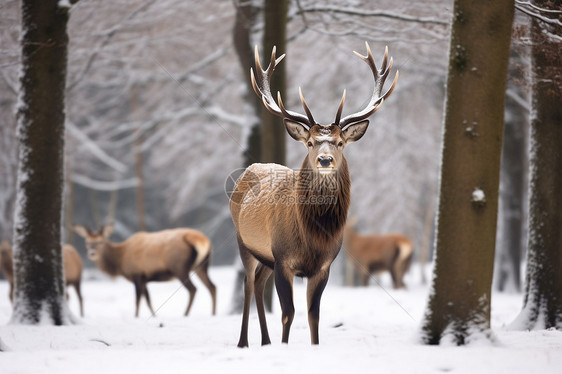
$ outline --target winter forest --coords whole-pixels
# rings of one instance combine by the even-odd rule
[[[78,365],[86,372],[209,370],[243,372],[261,367],[280,374],[295,370],[340,371],[495,373],[557,372],[562,363],[562,4],[552,0],[474,2],[470,0],[375,1],[355,0],[162,0],[122,0],[107,2],[88,0],[0,0],[0,372],[75,372]]]

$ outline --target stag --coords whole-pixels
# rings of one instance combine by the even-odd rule
[[[255,295],[260,326],[262,345],[270,344],[263,301],[263,290],[267,280],[273,272],[275,283],[282,310],[282,343],[288,343],[290,329],[294,316],[293,291],[292,281],[295,276],[307,277],[308,319],[312,344],[319,344],[318,326],[321,296],[328,281],[330,266],[340,250],[350,201],[350,180],[347,162],[342,152],[347,145],[360,139],[367,129],[369,122],[367,118],[379,109],[395,88],[398,77],[397,71],[393,84],[385,93],[381,94],[384,83],[391,69],[392,59],[388,60],[388,49],[386,49],[380,71],[376,66],[368,44],[366,42],[367,56],[353,52],[370,66],[375,82],[372,97],[363,110],[341,118],[346,95],[344,91],[334,122],[327,125],[316,123],[299,88],[299,96],[306,115],[285,109],[279,92],[276,101],[271,92],[270,79],[275,68],[285,55],[276,58],[276,50],[274,46],[269,65],[264,71],[261,66],[257,46],[255,50],[256,75],[251,68],[251,80],[254,90],[265,106],[271,113],[282,118],[286,129],[290,136],[307,147],[308,152],[298,172],[277,164],[254,164],[248,167],[237,181],[230,202],[231,215],[236,229],[240,255],[245,269],[244,304],[241,330],[238,347],[248,347],[248,323],[251,298]]]

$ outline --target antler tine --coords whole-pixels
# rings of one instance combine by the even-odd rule
[[[309,122],[311,126],[315,124],[315,122],[311,112],[307,105],[307,104],[302,93],[301,87],[299,87],[299,96],[303,107],[308,118]]]
[[[344,89],[341,101],[339,106],[338,109],[334,123],[334,124],[339,125],[343,108],[345,101],[346,94],[346,90]]]
[[[390,96],[390,95],[393,91],[394,90],[397,83],[397,82],[399,75],[399,71],[396,71],[395,77],[392,85],[382,97],[385,99]]]
[[[258,48],[256,44],[255,49],[255,55],[256,75],[251,67],[251,80],[252,86],[256,94],[261,98],[264,105],[268,111],[277,116],[298,122],[310,127],[315,124],[312,116],[301,93],[301,101],[306,112],[307,116],[291,111],[285,109],[282,102],[279,92],[277,103],[271,93],[270,80],[276,66],[282,61],[286,54],[284,54],[276,59],[276,47],[273,47],[271,58],[268,67],[264,71],[260,62]]]
[[[391,87],[382,96],[381,94],[385,81],[389,74],[392,66],[393,61],[392,57],[388,61],[388,47],[385,48],[385,52],[380,70],[377,68],[373,58],[369,44],[365,42],[367,53],[366,57],[355,51],[354,52],[355,54],[368,64],[372,71],[373,77],[375,81],[373,92],[370,100],[366,107],[360,111],[347,116],[342,119],[340,123],[336,122],[342,129],[351,124],[365,119],[367,118],[379,109],[386,98],[388,98],[395,88],[399,74],[397,70],[394,81]],[[337,120],[340,114],[338,110]]]
[[[385,53],[383,59],[383,60],[380,71],[381,70],[383,73],[383,75],[389,71],[391,66],[392,66],[392,56],[390,62],[388,69],[387,68],[388,50],[388,46],[385,46]]]

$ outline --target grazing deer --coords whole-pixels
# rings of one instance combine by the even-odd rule
[[[413,246],[410,240],[402,234],[372,235],[360,235],[353,229],[353,225],[349,224],[346,226],[345,239],[345,246],[348,254],[349,260],[355,264],[362,276],[363,285],[367,286],[369,281],[370,275],[376,273],[384,271],[389,271],[391,275],[394,289],[407,288],[403,280],[405,274],[409,269],[413,254]]]
[[[73,286],[78,297],[80,309],[80,315],[84,317],[83,306],[83,301],[81,292],[82,262],[80,256],[76,250],[72,245],[64,244],[62,248],[65,278],[66,287]],[[13,300],[13,286],[14,282],[13,265],[13,255],[11,245],[8,241],[4,240],[0,245],[0,268],[10,285],[9,297],[11,302]]]
[[[151,313],[155,315],[147,288],[147,283],[153,281],[167,281],[175,278],[179,279],[189,292],[189,300],[185,315],[189,313],[197,290],[190,279],[190,272],[194,271],[208,289],[212,298],[212,314],[216,314],[216,288],[209,278],[208,274],[211,252],[211,242],[204,234],[196,230],[179,228],[150,233],[146,232],[139,232],[134,234],[122,243],[109,242],[109,238],[113,231],[113,224],[100,227],[100,231],[94,232],[80,225],[73,225],[74,231],[85,239],[89,257],[99,269],[113,277],[121,275],[134,284],[136,293],[136,301],[135,318],[139,315],[140,298],[144,296]]]
[[[255,50],[256,77],[251,69],[251,77],[254,90],[269,111],[282,118],[287,131],[292,138],[305,144],[308,152],[298,172],[277,164],[254,164],[248,167],[236,183],[230,202],[231,215],[236,229],[241,259],[245,268],[244,305],[239,347],[248,347],[248,321],[251,298],[255,295],[263,345],[271,344],[266,323],[263,299],[264,284],[273,272],[282,311],[282,343],[288,343],[289,334],[294,315],[293,292],[292,284],[294,276],[308,277],[307,293],[309,326],[312,344],[319,344],[318,330],[320,299],[328,280],[330,266],[340,249],[350,201],[350,179],[346,160],[342,153],[345,146],[360,139],[367,129],[369,122],[367,118],[380,108],[384,100],[392,93],[398,78],[398,71],[391,87],[381,96],[381,92],[392,65],[392,57],[387,65],[388,50],[386,50],[380,71],[376,67],[367,42],[367,57],[354,52],[369,65],[374,76],[375,86],[371,99],[363,110],[341,118],[345,97],[345,90],[334,123],[326,125],[316,123],[299,88],[300,97],[306,116],[285,109],[279,93],[276,102],[271,92],[270,81],[273,71],[284,55],[276,59],[274,46],[269,66],[264,71],[261,66],[257,46]]]

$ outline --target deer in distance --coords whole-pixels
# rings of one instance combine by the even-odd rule
[[[288,343],[290,329],[294,317],[293,280],[295,276],[307,277],[308,320],[312,345],[319,343],[318,327],[321,297],[327,283],[331,264],[341,248],[350,200],[350,179],[348,167],[343,151],[347,145],[360,139],[366,131],[369,123],[367,118],[379,109],[395,88],[398,77],[397,71],[393,85],[382,95],[383,86],[392,66],[392,58],[388,59],[388,49],[386,49],[381,68],[377,69],[368,44],[366,42],[367,56],[353,52],[368,64],[374,77],[374,89],[369,103],[360,111],[341,118],[345,98],[345,89],[333,123],[325,125],[315,121],[299,88],[299,95],[306,115],[285,109],[279,92],[276,101],[271,92],[270,79],[275,68],[285,55],[276,58],[276,50],[274,46],[269,65],[264,71],[261,66],[257,46],[255,50],[256,76],[251,68],[251,80],[255,92],[269,111],[283,119],[286,130],[292,138],[304,144],[308,151],[300,170],[296,171],[277,164],[254,164],[249,166],[236,182],[230,201],[230,209],[236,231],[240,254],[245,269],[244,304],[241,329],[238,347],[248,347],[248,323],[251,299],[255,296],[260,327],[262,345],[270,344],[264,308],[263,292],[266,281],[273,273],[282,311],[282,343]]]
[[[397,233],[382,235],[361,235],[357,233],[353,227],[354,223],[347,223],[345,234],[345,246],[349,260],[353,262],[361,275],[363,285],[367,286],[371,275],[385,271],[390,272],[394,289],[407,288],[403,280],[405,274],[409,269],[413,255],[413,246],[411,241],[404,235]]]
[[[189,302],[184,315],[188,316],[197,290],[189,278],[192,271],[198,276],[210,292],[212,300],[212,315],[216,314],[216,288],[208,276],[208,270],[212,248],[210,240],[202,233],[194,229],[180,228],[149,233],[145,232],[137,232],[121,243],[110,242],[109,238],[113,231],[113,225],[109,224],[101,227],[97,232],[80,225],[74,225],[73,228],[76,233],[85,239],[89,257],[101,271],[113,277],[122,276],[134,284],[136,293],[136,300],[135,317],[139,316],[140,299],[144,296],[151,313],[155,316],[146,283],[153,281],[167,281],[177,277],[189,292]]]
[[[74,247],[68,244],[64,244],[62,247],[63,261],[66,288],[72,286],[75,290],[78,298],[80,310],[80,315],[84,317],[83,300],[81,292],[81,283],[83,264],[80,256]],[[10,286],[9,291],[9,295],[10,301],[13,301],[14,283],[13,253],[11,245],[6,239],[0,243],[0,269],[8,281]],[[66,294],[68,299],[68,291]]]

